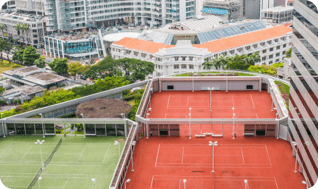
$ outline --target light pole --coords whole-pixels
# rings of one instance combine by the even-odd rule
[[[295,171],[293,172],[297,173],[297,156],[298,152],[297,154],[298,149],[297,142],[292,142],[292,143],[295,147],[296,153],[295,157],[296,155],[295,166]]]
[[[248,189],[248,182],[246,178],[244,181],[245,185],[245,189]]]
[[[38,114],[41,115],[42,128],[43,134],[43,138],[45,138],[45,133],[43,121],[43,114],[41,113]]]
[[[84,134],[84,138],[86,138],[86,130],[84,120],[83,121],[83,126]],[[83,113],[79,114],[83,117],[81,118],[84,119],[84,114]],[[75,132],[76,132],[76,131],[75,130]]]
[[[40,152],[41,158],[42,169],[44,169],[43,157],[42,154],[41,146],[45,141],[46,140],[39,141],[41,140],[36,140],[38,141],[34,143],[37,144],[39,144],[40,148]]]
[[[235,108],[234,107],[232,108],[233,112],[233,139],[235,139],[235,119],[234,121],[235,117],[235,113],[234,112]]]
[[[191,139],[191,109],[192,109],[190,106],[189,111],[190,112],[189,115],[190,120],[189,123],[189,139]]]
[[[1,113],[1,122],[4,136],[2,137],[6,137],[5,133],[5,129],[3,125],[3,122],[2,117],[3,113]]]
[[[209,146],[212,146],[212,166],[213,180],[213,189],[215,189],[215,185],[214,172],[215,174],[214,165],[214,146],[217,146],[218,144],[218,143],[216,140],[215,142],[209,141]]]
[[[117,141],[115,141],[114,143],[115,147],[117,144],[118,148],[118,153],[120,157],[120,143]]]
[[[136,141],[133,141],[132,144],[131,151],[132,165],[132,171],[131,169],[132,173],[134,171],[133,164],[133,148],[136,144]]]
[[[39,189],[40,189],[40,180],[43,178],[41,177],[38,178],[38,183]]]
[[[183,181],[184,185],[184,189],[186,189],[186,184],[187,180],[185,178]]]
[[[132,180],[128,179],[125,181],[125,189],[126,189],[126,183],[130,182]]]
[[[97,189],[97,183],[95,178],[93,178],[91,179],[95,186],[95,189]]]
[[[307,182],[305,181],[301,181],[303,182],[301,183],[306,185],[306,189],[310,188],[309,187]]]

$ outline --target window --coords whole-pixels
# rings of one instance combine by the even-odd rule
[[[283,47],[284,49],[286,46],[286,44],[284,44]]]
[[[270,48],[270,52],[274,51],[273,50],[273,48]]]
[[[193,65],[189,65],[189,69],[194,69],[194,66]]]
[[[262,58],[262,61],[265,61],[266,60],[266,56]]]
[[[286,51],[283,51],[282,54],[285,55]]]
[[[273,55],[269,55],[269,59],[272,59],[273,57]]]
[[[186,64],[182,64],[181,67],[181,69],[186,69],[187,67],[187,65]]]
[[[264,53],[266,53],[266,50],[261,51]]]
[[[281,49],[280,48],[280,46],[277,46],[277,50]]]
[[[179,65],[174,65],[174,69],[179,69]]]
[[[274,61],[270,61],[269,64],[272,64],[273,62]]]
[[[280,56],[280,53],[276,53],[276,57]]]
[[[253,85],[246,85],[246,89],[253,89]]]
[[[276,59],[276,62],[279,62],[279,59]]]
[[[174,85],[168,85],[167,88],[169,90],[173,90],[174,89]]]

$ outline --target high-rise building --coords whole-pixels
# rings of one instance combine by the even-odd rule
[[[294,152],[296,155],[299,166],[299,172],[303,173],[306,182],[311,188],[317,180],[318,170],[318,75],[317,77],[318,69],[318,14],[317,7],[312,2],[305,0],[294,0],[294,6],[296,11],[293,22],[294,29],[293,34],[292,63],[292,68],[290,72],[291,80],[289,107],[289,113],[290,117],[289,122],[289,131],[291,139],[295,142]]]

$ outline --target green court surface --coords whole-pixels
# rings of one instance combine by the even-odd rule
[[[108,188],[110,182],[118,162],[119,156],[118,146],[113,145],[116,140],[120,142],[120,150],[124,148],[125,141],[125,137],[86,137],[86,140],[82,137],[63,137],[62,142],[60,146],[47,166],[42,173],[40,182],[35,183],[33,188],[82,189],[95,189],[95,183],[91,181],[94,177],[96,180],[97,188]],[[0,177],[3,183],[8,187],[14,189],[27,188],[41,167],[40,145],[33,143],[37,140],[44,140],[39,136],[10,136],[5,138],[0,138]],[[45,161],[55,147],[61,137],[55,136],[53,137],[46,137],[42,149],[43,160]]]

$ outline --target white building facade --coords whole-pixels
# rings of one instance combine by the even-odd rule
[[[292,30],[284,25],[272,28],[263,30],[226,38],[213,41],[197,45],[192,45],[190,41],[178,41],[176,45],[167,45],[136,39],[125,38],[111,45],[111,53],[114,59],[129,58],[134,58],[154,63],[156,75],[161,76],[179,73],[194,72],[204,71],[202,65],[207,58],[211,62],[216,56],[232,57],[238,54],[238,55],[247,54],[247,55],[258,52],[261,58],[261,62],[255,63],[258,65],[270,65],[277,62],[282,62],[285,57],[286,52],[291,48],[292,44],[291,40],[292,34]],[[248,42],[253,38],[257,38],[252,43]],[[264,37],[265,33],[270,33],[269,37]],[[236,44],[229,44],[233,41],[236,41]]]

